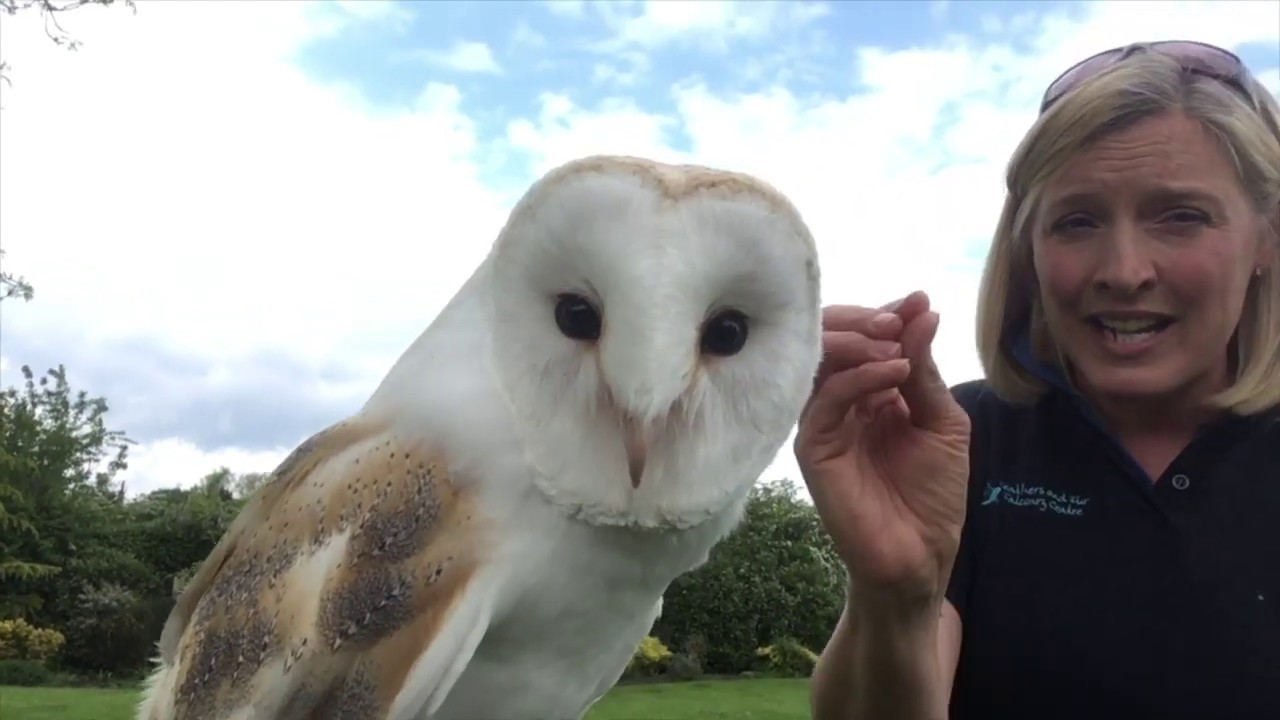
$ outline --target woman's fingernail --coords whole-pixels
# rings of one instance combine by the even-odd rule
[[[883,313],[876,316],[872,321],[872,326],[879,330],[885,330],[893,327],[899,317],[890,313]]]

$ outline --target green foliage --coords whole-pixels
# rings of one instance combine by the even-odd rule
[[[793,483],[783,481],[758,485],[752,492],[742,524],[713,550],[706,565],[677,579],[665,595],[663,612],[653,632],[671,646],[680,646],[691,638],[700,638],[705,647],[701,665],[708,673],[738,674],[758,665],[756,650],[777,638],[792,637],[805,646],[821,648],[839,615],[845,595],[843,567],[812,506],[800,498]]]
[[[74,616],[65,626],[69,641],[64,652],[66,664],[78,670],[109,674],[114,672],[129,671],[143,666],[151,652],[156,638],[149,632],[153,627],[145,600],[129,589],[113,582],[104,582],[81,591],[77,599]]]
[[[54,676],[53,672],[45,665],[37,661],[18,659],[0,659],[0,686],[35,687],[50,684]]]
[[[39,377],[23,366],[24,386],[7,388],[0,395],[0,579],[0,618],[23,618],[40,626],[58,628],[67,640],[58,662],[68,670],[109,675],[132,672],[145,664],[173,601],[173,579],[203,560],[241,507],[229,489],[238,481],[225,467],[215,470],[193,488],[157,491],[127,503],[115,475],[126,467],[130,438],[106,426],[107,402],[73,390],[62,366]]]
[[[180,595],[190,581],[199,570],[204,560],[199,560],[181,571],[174,576],[171,587],[171,592],[175,599]]]
[[[623,678],[651,677],[660,675],[664,672],[673,653],[661,640],[652,636],[646,636],[636,649],[624,672]]]
[[[757,657],[761,659],[764,670],[771,675],[782,677],[810,677],[818,660],[817,654],[792,638],[780,638],[777,642],[757,649]]]
[[[62,365],[38,376],[24,364],[21,385],[0,390],[0,658],[7,658],[16,683],[50,670],[32,670],[16,662],[57,660],[60,666],[75,673],[94,673],[99,679],[134,675],[145,665],[173,602],[173,589],[202,562],[239,511],[244,497],[264,482],[263,475],[236,476],[226,468],[217,468],[192,488],[160,490],[129,502],[116,475],[127,467],[128,448],[134,443],[123,432],[106,427],[107,400],[73,389]],[[5,272],[0,275],[0,298],[32,297],[31,287],[21,278]],[[0,0],[0,9],[14,10],[11,0]]]
[[[686,653],[682,652],[673,654],[669,660],[664,675],[669,679],[677,681],[692,681],[700,679],[704,673],[700,660],[696,657]]]
[[[11,486],[0,484],[0,581],[11,587],[20,582],[30,583],[51,576],[60,570],[56,566],[24,560],[14,555],[16,551],[9,546],[16,544],[13,539],[25,536],[32,539],[38,539],[38,532],[33,524],[25,518],[10,512],[6,506],[6,500],[11,506],[22,503],[23,498],[19,490]],[[37,609],[43,604],[43,599],[37,594],[30,593],[0,592],[0,617],[20,617],[27,611]],[[4,451],[0,448],[0,459]]]
[[[131,538],[135,555],[167,579],[164,584],[169,590],[177,577],[200,563],[216,543],[244,504],[234,497],[230,489],[237,480],[225,466],[209,473],[194,488],[158,490],[141,497],[129,505],[132,516]]]
[[[0,660],[23,660],[44,663],[54,658],[65,644],[65,638],[63,634],[54,629],[36,627],[21,619],[0,621]]]
[[[250,497],[265,484],[270,479],[271,473],[245,473],[237,476],[231,484],[236,498],[244,500]]]
[[[0,270],[0,301],[11,298],[20,298],[26,301],[30,301],[34,295],[33,287],[24,277]],[[0,259],[5,252],[0,248]],[[0,63],[0,70],[4,65]]]
[[[0,605],[5,617],[24,616],[42,624],[55,625],[67,615],[56,599],[73,597],[68,593],[99,573],[127,570],[109,561],[123,556],[109,551],[113,534],[126,525],[122,521],[123,488],[116,488],[113,476],[127,466],[127,449],[132,442],[121,432],[105,427],[106,400],[73,391],[61,366],[37,378],[29,367],[22,366],[23,388],[9,387],[0,393],[0,495],[4,520],[0,525],[0,566],[6,568],[4,590],[0,592]]]

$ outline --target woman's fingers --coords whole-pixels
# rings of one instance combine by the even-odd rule
[[[890,360],[871,362],[837,372],[831,375],[818,387],[802,423],[812,433],[840,432],[845,418],[853,407],[874,394],[895,388],[905,381],[910,372],[910,363],[904,357]]]
[[[868,337],[853,331],[829,331],[823,333],[823,357],[814,386],[821,385],[830,375],[867,363],[894,359],[902,356],[902,346],[895,340],[880,340]]]
[[[863,421],[870,421],[880,413],[891,408],[895,413],[902,414],[906,412],[906,406],[898,386],[869,394],[856,404],[856,409]]]
[[[823,308],[822,325],[824,331],[845,332],[854,332],[871,338],[896,340],[903,327],[903,319],[894,313],[880,309],[849,305],[832,305]]]
[[[897,389],[911,374],[911,363],[903,357],[902,335],[906,327],[929,309],[929,298],[924,292],[915,292],[879,308],[850,305],[833,305],[823,308],[823,359],[815,379],[815,389],[805,410],[804,425],[819,433],[837,431],[856,403],[861,412],[871,416],[888,407],[905,416],[909,412],[902,393]]]
[[[830,305],[823,308],[822,325],[824,330],[854,332],[876,339],[896,340],[906,324],[916,317],[930,308],[928,295],[921,291],[915,291],[904,297],[876,308],[853,305]]]
[[[895,359],[902,356],[902,345],[895,339],[886,340],[869,337],[856,332],[837,332],[829,331],[823,333],[824,360],[828,359],[837,364],[847,367],[871,362]]]
[[[940,373],[932,353],[932,342],[936,336],[939,324],[938,313],[929,312],[915,318],[903,332],[903,354],[911,360],[912,371],[908,380],[902,385],[901,392],[911,412],[912,420],[917,426],[941,431],[951,427],[963,414],[957,405],[947,384]]]

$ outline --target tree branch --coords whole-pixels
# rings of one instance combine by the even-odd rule
[[[80,48],[81,42],[73,38],[61,25],[57,15],[88,5],[110,6],[119,1],[128,7],[136,14],[137,10],[135,0],[0,0],[0,10],[12,16],[21,11],[38,8],[44,21],[45,34],[57,45],[73,50]],[[0,77],[7,85],[12,86],[12,81],[6,73],[10,68],[7,62],[0,61]]]

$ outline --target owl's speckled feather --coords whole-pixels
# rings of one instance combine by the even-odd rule
[[[384,423],[351,421],[328,428],[303,443],[253,497],[183,593],[160,641],[162,659],[180,669],[172,675],[171,708],[157,703],[151,717],[182,719],[235,717],[251,709],[250,717],[375,719],[385,717],[412,664],[435,637],[484,556],[483,522],[472,501],[452,480],[438,451],[419,442],[396,437]]]
[[[783,446],[807,398],[821,354],[819,272],[813,239],[792,203],[766,183],[745,174],[624,157],[588,157],[554,169],[526,191],[475,274],[401,356],[360,411],[304,442],[251,498],[179,598],[167,623],[136,720],[510,720],[579,719],[616,681],[661,610],[661,596],[675,578],[703,563],[714,545],[739,522],[750,488]],[[742,345],[717,355],[701,342],[707,326],[728,311],[746,320]],[[596,335],[566,332],[556,307],[567,296],[600,316]]]

